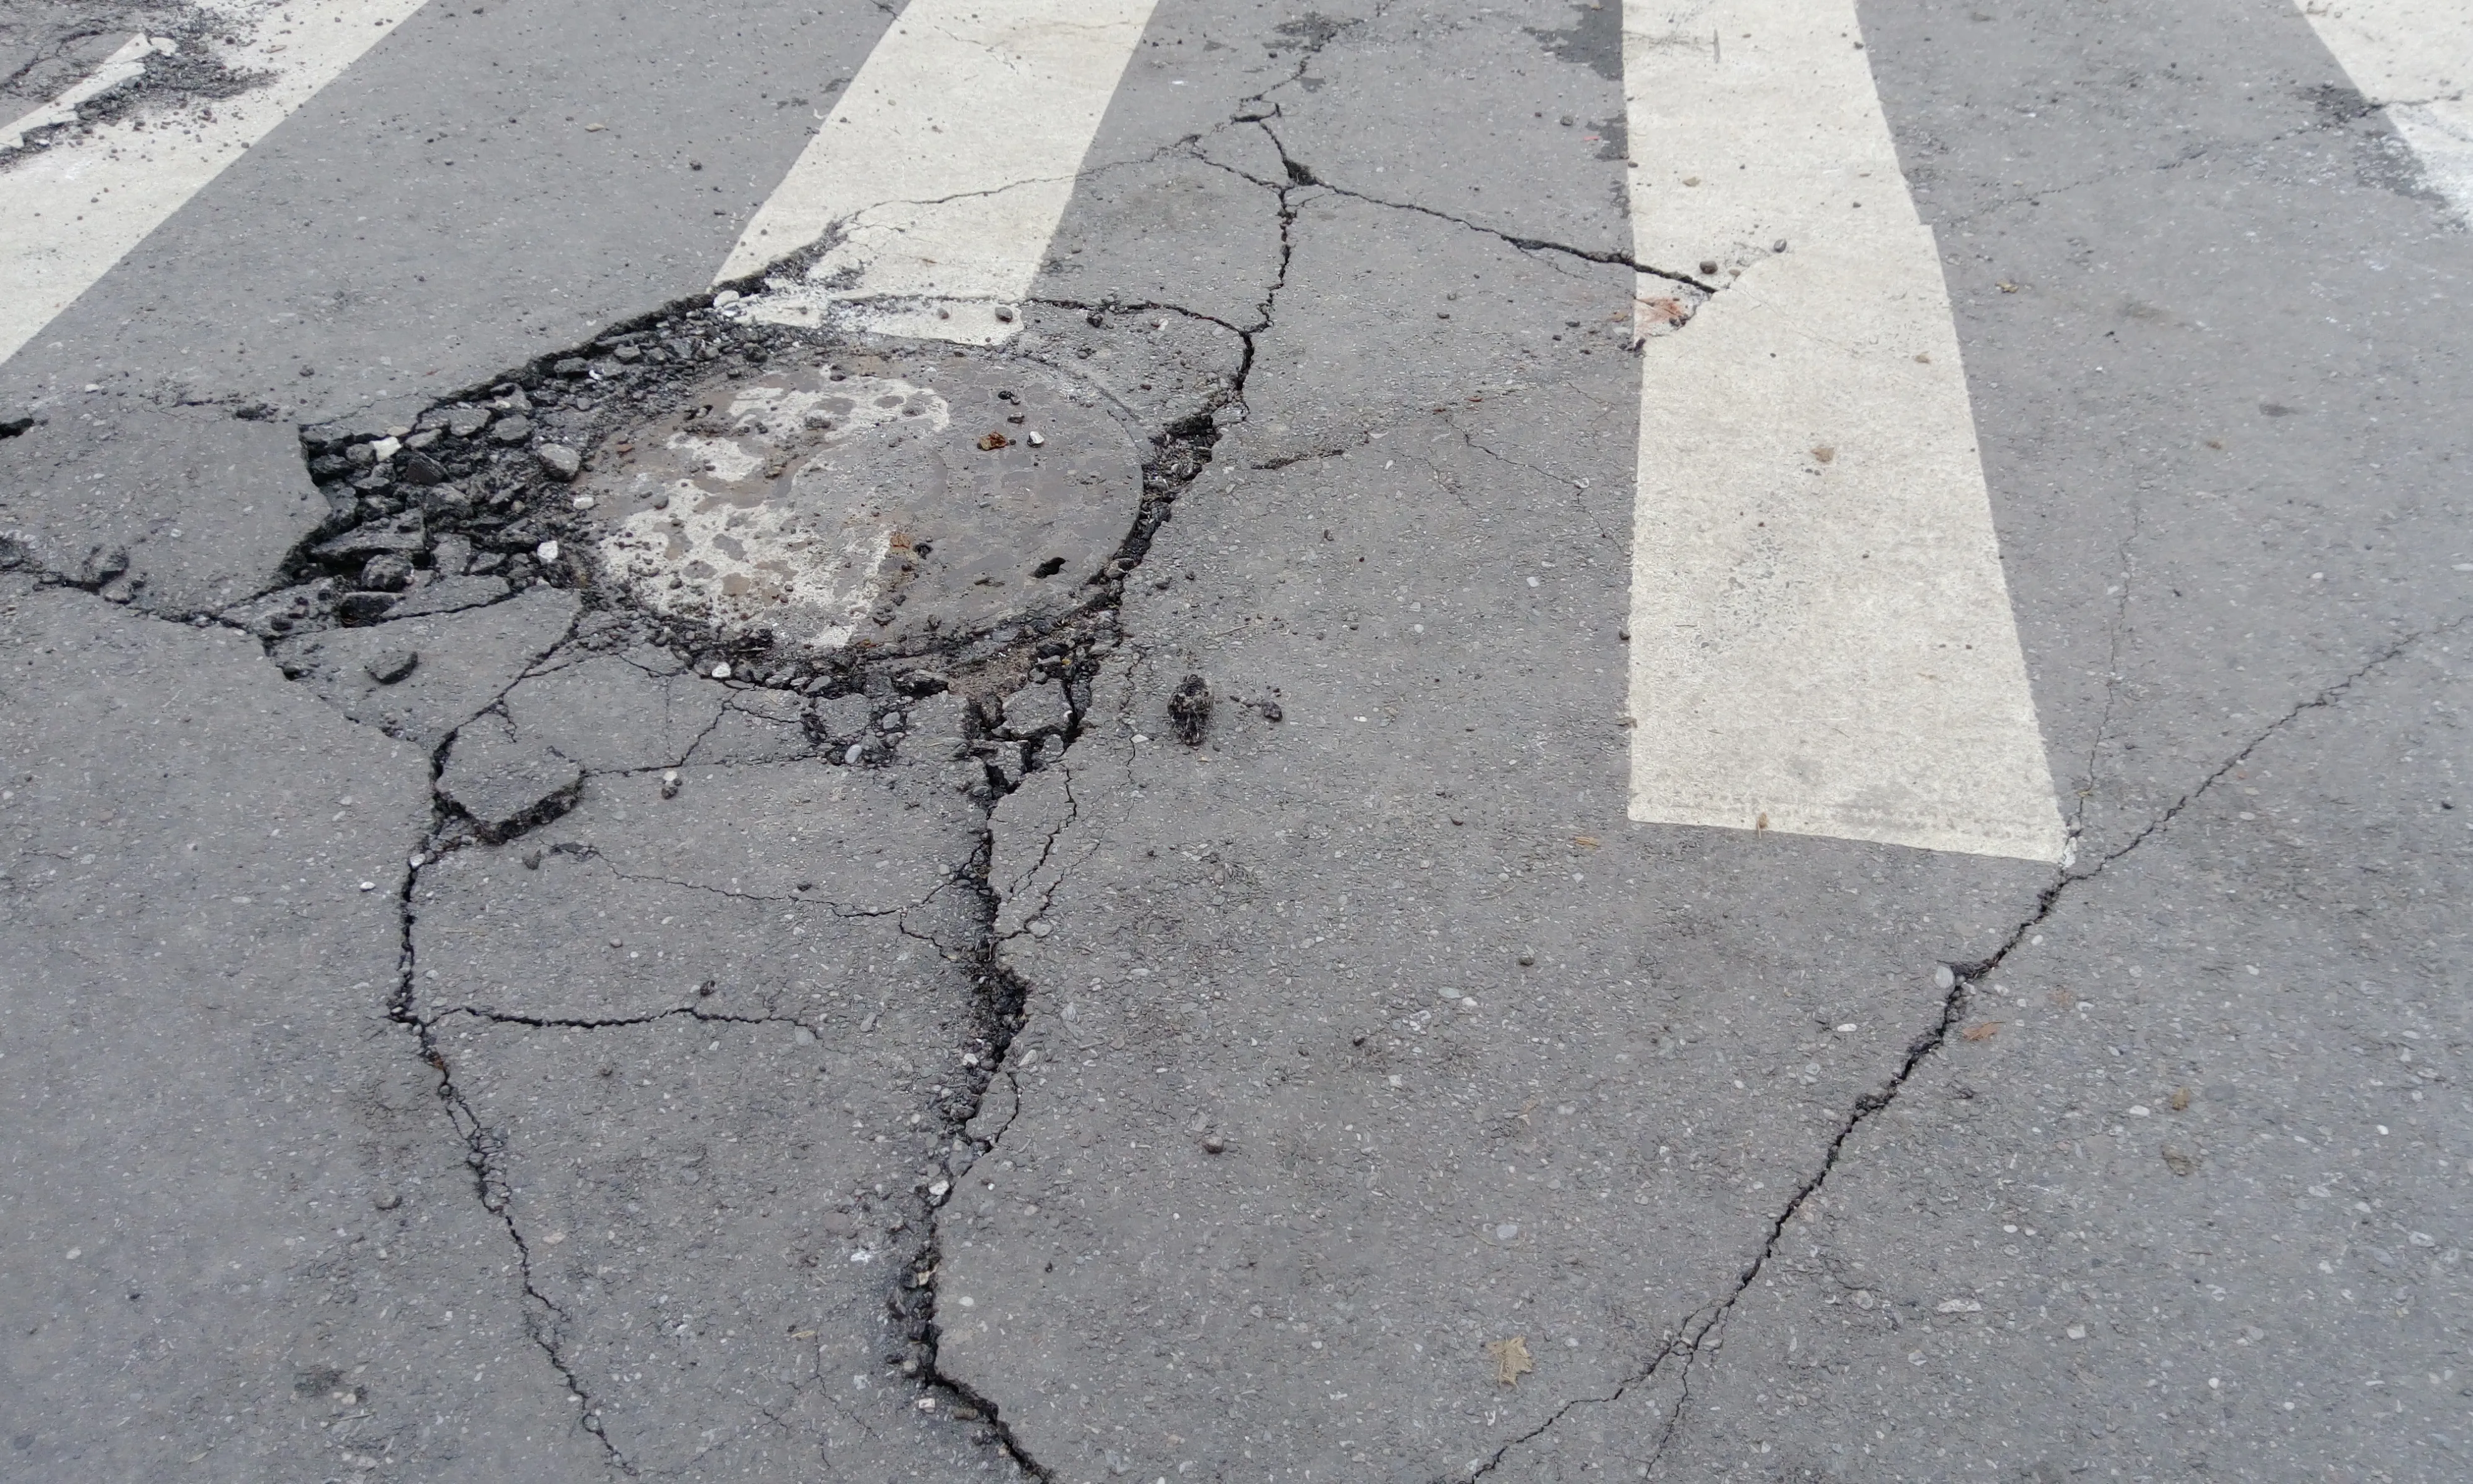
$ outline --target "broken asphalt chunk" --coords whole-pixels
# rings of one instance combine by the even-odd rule
[[[440,796],[470,816],[482,840],[497,844],[565,812],[580,795],[584,773],[578,764],[546,749],[521,740],[503,719],[492,716],[480,718],[458,733],[436,787]]]
[[[391,610],[394,617],[402,618],[455,611],[487,605],[506,597],[511,589],[507,579],[496,576],[459,576],[443,578],[412,592],[397,601]]]
[[[334,559],[386,554],[406,555],[422,550],[426,541],[422,520],[418,513],[409,512],[389,521],[363,525],[319,544],[313,551],[321,558]]]

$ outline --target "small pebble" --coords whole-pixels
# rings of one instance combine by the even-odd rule
[[[1028,925],[1028,930],[1035,939],[1044,939],[1050,935],[1052,928],[1044,920],[1034,920]]]
[[[1036,447],[1043,446],[1046,441],[1042,433],[1035,431],[1027,432],[1025,440],[1030,446]]]
[[[1533,967],[1536,961],[1536,957],[1533,951],[1524,949],[1517,955],[1517,963],[1522,967]]]
[[[558,541],[553,539],[542,541],[536,549],[535,554],[543,563],[554,563],[560,560],[560,546]]]
[[[410,676],[418,665],[419,656],[415,651],[401,650],[380,654],[367,662],[365,669],[372,681],[382,685],[392,685]]]
[[[1516,1224],[1504,1223],[1496,1227],[1495,1235],[1497,1240],[1506,1242],[1516,1239],[1520,1229]]]
[[[1704,260],[1699,263],[1699,272],[1705,275],[1715,275],[1719,270],[1719,264],[1715,260]]]
[[[1225,1152],[1227,1144],[1223,1137],[1213,1134],[1202,1138],[1202,1148],[1206,1153],[1215,1155]]]
[[[709,673],[712,679],[726,681],[732,677],[732,667],[727,661],[714,663]]]
[[[1934,969],[1933,981],[1936,988],[1945,992],[1955,987],[1957,981],[1954,969],[1949,965],[1939,965]]]
[[[660,784],[660,794],[663,799],[674,799],[680,790],[681,782],[679,771],[671,768],[663,773]]]

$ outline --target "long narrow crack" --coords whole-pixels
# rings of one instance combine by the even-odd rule
[[[1974,987],[1991,973],[2080,886],[2093,880],[2171,826],[2258,750],[2305,714],[2337,705],[2355,687],[2421,644],[2473,623],[2473,614],[2465,614],[2402,636],[2347,674],[2288,709],[2222,760],[2126,841],[2082,870],[2066,870],[2040,891],[2032,910],[2009,931],[1988,955],[1973,962],[1945,966],[1949,980],[1933,1022],[1910,1041],[1898,1066],[1880,1087],[1858,1099],[1829,1142],[1816,1168],[1793,1189],[1770,1222],[1761,1246],[1717,1301],[1688,1318],[1643,1369],[1604,1396],[1570,1399],[1537,1425],[1502,1444],[1473,1469],[1436,1478],[1482,1477],[1495,1472],[1514,1448],[1545,1434],[1580,1407],[1612,1403],[1657,1379],[1664,1369],[1679,1357],[1684,1370],[1678,1397],[1644,1463],[1652,1472],[1685,1421],[1692,1369],[1700,1353],[1714,1347],[1736,1305],[1775,1257],[1790,1223],[1830,1180],[1855,1133],[1891,1106],[1924,1065],[1937,1055],[1964,1017]]]
[[[590,1387],[563,1351],[559,1331],[569,1316],[534,1282],[531,1252],[507,1199],[510,1184],[501,1166],[502,1149],[457,1085],[436,1032],[437,1017],[423,1018],[414,1005],[418,958],[416,896],[422,869],[416,863],[405,868],[398,898],[399,938],[397,983],[386,1008],[390,1018],[412,1032],[420,1056],[437,1074],[436,1093],[465,1146],[465,1158],[473,1174],[475,1194],[486,1210],[498,1219],[516,1252],[522,1293],[528,1304],[523,1317],[526,1333],[578,1401],[578,1425],[598,1440],[612,1464],[629,1476],[637,1472],[634,1464],[608,1436]],[[451,733],[432,757],[432,787],[453,737]]]

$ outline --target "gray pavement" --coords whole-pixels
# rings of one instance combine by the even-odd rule
[[[2461,1478],[2473,1441],[2462,1258],[2473,1106],[2454,1086],[2467,961],[2465,386],[2473,237],[2289,4],[1863,4],[1863,42],[1916,203],[1941,249],[2006,577],[2074,853],[2064,865],[1628,820],[1633,488],[1643,401],[1628,208],[1621,8],[1539,2],[1450,12],[1161,6],[1117,89],[1009,347],[986,353],[751,325],[702,298],[717,264],[892,20],[885,9],[425,8],[203,191],[0,372],[0,1065],[9,1353],[0,1477],[1294,1480]],[[595,565],[637,438],[716,435],[708,389],[788,366],[906,377],[941,437],[900,548],[988,581],[889,588],[845,651],[705,622]],[[1021,577],[1003,501],[1076,465],[1049,388],[1145,461],[1069,569]],[[12,8],[0,37],[28,56],[85,58],[90,18]]]

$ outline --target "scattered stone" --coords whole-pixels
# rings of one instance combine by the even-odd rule
[[[491,415],[486,409],[466,406],[453,408],[446,413],[445,423],[448,434],[459,439],[468,439],[479,433],[490,422]]]
[[[1933,973],[1933,982],[1936,989],[1946,992],[1954,988],[1957,980],[1953,967],[1943,964],[1935,967]]]
[[[366,661],[365,669],[371,678],[380,685],[392,685],[409,677],[419,663],[419,654],[411,650],[384,651]]]
[[[484,717],[459,730],[436,787],[441,797],[469,815],[484,841],[497,844],[565,812],[581,794],[583,772],[575,762],[519,740],[511,727],[497,717]]]
[[[509,445],[520,444],[528,441],[533,434],[533,424],[529,419],[520,415],[510,415],[499,418],[491,427],[490,436],[494,442]]]
[[[576,451],[564,445],[552,443],[542,445],[535,450],[535,456],[541,468],[553,478],[562,482],[572,481],[581,470],[581,457]]]
[[[1536,956],[1533,950],[1524,949],[1517,956],[1517,963],[1522,967],[1533,967],[1536,962]]]
[[[1206,733],[1212,706],[1212,699],[1208,682],[1198,674],[1188,674],[1167,703],[1167,712],[1170,723],[1180,740],[1188,746],[1199,746]]]
[[[948,688],[948,682],[945,676],[929,670],[912,670],[902,674],[896,682],[897,688],[907,695],[923,697],[941,693]]]
[[[535,555],[542,563],[555,563],[560,560],[561,550],[559,542],[553,539],[540,542],[535,549]]]
[[[581,357],[566,357],[556,362],[552,368],[553,373],[559,376],[571,379],[585,377],[588,371],[588,363]]]
[[[335,605],[336,615],[347,624],[365,624],[374,622],[385,616],[396,601],[394,595],[378,591],[355,591],[342,596]]]
[[[406,557],[395,554],[382,554],[370,558],[364,565],[358,579],[359,586],[367,591],[399,592],[409,587],[413,582],[414,569]]]
[[[297,628],[323,623],[334,608],[336,585],[332,579],[321,579],[314,582],[281,589],[227,610],[217,615],[225,622],[244,628],[263,639],[276,639]]]
[[[456,611],[499,601],[510,593],[510,585],[503,576],[447,576],[418,589],[398,601],[392,610],[395,617],[403,618]]]
[[[464,574],[469,565],[474,552],[473,544],[469,538],[456,532],[439,537],[432,549],[433,569],[442,577],[451,578]]]
[[[709,672],[711,678],[717,681],[729,681],[732,675],[732,667],[726,661],[714,663]]]
[[[668,769],[663,772],[660,783],[660,795],[665,800],[674,799],[680,791],[681,783],[681,775],[678,769]]]
[[[1206,1154],[1217,1155],[1225,1152],[1228,1146],[1224,1137],[1217,1134],[1212,1134],[1202,1138],[1201,1145]]]
[[[1699,264],[1699,272],[1704,275],[1713,275],[1719,271],[1719,264],[1715,260],[1702,260]]]

